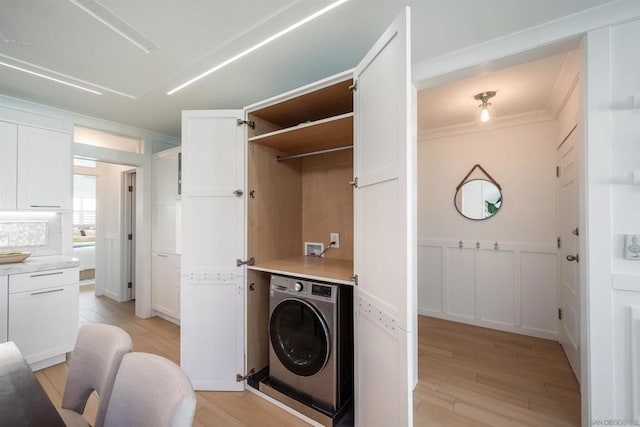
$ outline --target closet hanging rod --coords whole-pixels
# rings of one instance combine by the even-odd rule
[[[351,149],[353,148],[353,144],[348,146],[345,146],[328,149],[299,154],[286,156],[276,156],[276,161],[279,162],[286,160],[305,157],[309,156],[322,154]]]

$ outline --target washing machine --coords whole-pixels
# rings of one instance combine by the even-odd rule
[[[269,358],[269,379],[271,386],[307,405],[329,414],[335,414],[351,399],[353,391],[353,291],[350,286],[305,280],[286,276],[272,275],[270,286],[270,307],[269,330],[270,341]]]

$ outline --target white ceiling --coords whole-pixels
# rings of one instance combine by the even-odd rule
[[[474,95],[487,91],[495,91],[497,95],[490,100],[495,110],[493,117],[498,119],[535,112],[543,112],[554,116],[552,97],[559,77],[569,53],[563,53],[543,59],[435,87],[418,92],[418,133],[445,127],[467,124],[475,121],[481,102],[474,99]]]
[[[180,136],[180,110],[238,108],[353,67],[406,4],[412,9],[412,61],[416,63],[606,3],[612,0],[352,0],[170,97],[167,91],[331,3],[326,0],[99,0],[100,4],[159,47],[147,54],[68,0],[0,0],[0,61],[47,74],[96,89],[105,94],[98,96],[0,66],[0,93],[175,136]],[[504,82],[495,103],[508,96]]]

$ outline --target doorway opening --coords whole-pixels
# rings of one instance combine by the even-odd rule
[[[73,255],[81,260],[81,278],[91,279],[92,283],[87,280],[86,285],[94,284],[95,294],[99,296],[104,295],[119,302],[135,299],[135,182],[136,168],[127,165],[74,158],[74,246]]]

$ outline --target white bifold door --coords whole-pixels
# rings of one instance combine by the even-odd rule
[[[408,8],[383,35],[354,71],[355,130],[354,171],[358,182],[354,190],[354,270],[358,284],[354,287],[355,343],[355,423],[359,426],[408,426],[412,424],[412,390],[414,382],[414,337],[416,320],[415,297],[416,282],[415,249],[416,154],[410,69],[409,12]],[[196,388],[202,390],[238,390],[244,387],[243,382],[236,382],[236,374],[244,372],[244,270],[235,263],[237,259],[247,259],[252,255],[245,253],[245,156],[244,126],[238,126],[237,120],[243,118],[241,111],[184,111],[183,116],[182,150],[183,154],[182,234],[181,363]]]

